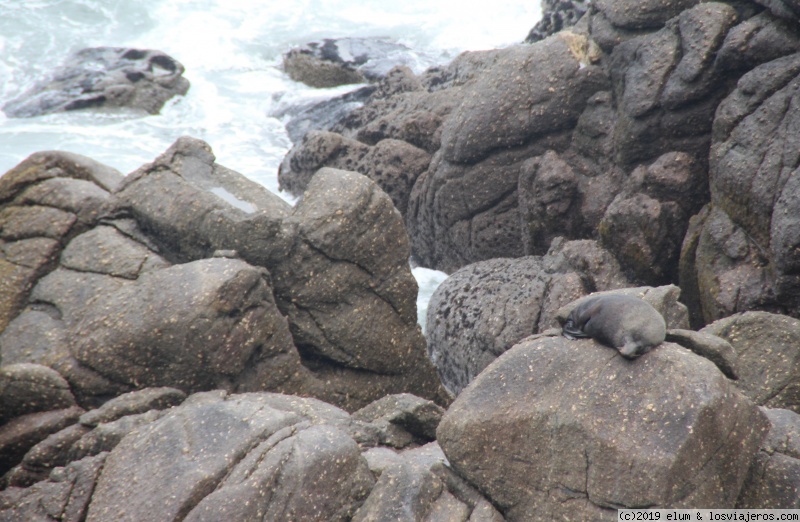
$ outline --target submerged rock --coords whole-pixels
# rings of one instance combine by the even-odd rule
[[[56,70],[51,78],[39,83],[16,99],[5,104],[2,109],[9,117],[31,117],[58,112],[92,108],[96,109],[127,108],[142,110],[157,115],[166,101],[176,95],[185,95],[189,88],[189,82],[182,76],[185,67],[173,58],[159,51],[109,47],[85,48],[71,56],[66,63]]]

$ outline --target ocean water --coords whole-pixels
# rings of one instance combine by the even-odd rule
[[[350,37],[387,37],[414,49],[417,73],[434,64],[446,63],[463,51],[502,47],[520,42],[541,16],[537,0],[507,0],[499,5],[477,0],[407,0],[402,2],[338,0],[45,0],[0,0],[0,106],[16,97],[63,62],[74,51],[91,46],[114,46],[158,49],[174,57],[186,67],[185,77],[192,83],[188,95],[171,100],[158,116],[126,112],[104,113],[79,111],[25,119],[7,118],[0,110],[0,176],[35,151],[58,149],[83,154],[127,173],[154,159],[181,135],[189,135],[209,142],[218,162],[269,188],[291,202],[293,198],[277,191],[277,168],[291,145],[282,121],[269,115],[278,107],[291,102],[337,96],[357,86],[316,90],[290,80],[280,68],[282,55],[292,47],[323,38]],[[420,285],[419,314],[423,324],[429,296],[446,276],[440,272],[415,267],[414,272]]]

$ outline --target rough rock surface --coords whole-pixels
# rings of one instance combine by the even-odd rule
[[[120,183],[122,176],[118,171],[80,155],[64,152],[40,152],[32,155],[0,178],[0,291],[0,331],[4,330],[10,321],[21,312],[36,281],[56,265],[62,249],[71,237],[83,232],[95,224],[102,205],[110,198],[109,192]]]
[[[18,416],[30,413],[66,408],[75,405],[75,400],[68,383],[59,373],[45,366],[32,364],[13,364],[0,366],[0,402],[3,406],[0,416],[0,425]]]
[[[342,95],[318,101],[296,103],[277,101],[277,106],[269,114],[283,121],[290,139],[295,144],[299,143],[306,134],[312,130],[323,131],[331,129],[335,124],[356,109],[362,107],[364,103],[377,88],[373,85],[368,85]]]
[[[796,210],[800,204],[800,156],[785,147],[796,140],[797,112],[791,109],[797,104],[800,78],[800,54],[793,54],[761,65],[744,75],[733,92],[719,106],[714,124],[714,139],[710,159],[711,208],[699,220],[690,243],[684,246],[685,269],[696,276],[696,300],[706,322],[747,310],[758,309],[800,315],[800,255],[800,225]]]
[[[335,133],[313,131],[306,134],[300,147],[294,149],[284,159],[279,170],[278,177],[281,189],[298,195],[306,190],[311,179],[323,166],[358,172],[365,175],[377,183],[392,199],[395,206],[402,214],[406,213],[411,189],[419,176],[428,168],[431,158],[428,153],[404,141],[393,139],[382,140],[372,146],[347,138]]]
[[[414,66],[418,60],[408,47],[386,38],[337,38],[311,42],[286,53],[283,58],[283,68],[292,79],[313,87],[324,88],[347,84],[363,83],[369,81],[375,81],[383,77],[394,67],[399,65]]]
[[[0,335],[2,363],[37,363],[56,369],[68,382],[80,405],[95,406],[118,394],[149,386],[175,386],[188,393],[217,388],[233,391],[270,390],[322,398],[354,410],[388,393],[411,392],[446,403],[448,399],[425,353],[425,341],[416,320],[416,283],[408,267],[409,248],[400,213],[374,182],[356,173],[324,169],[313,179],[302,201],[294,209],[262,187],[215,163],[208,144],[183,137],[154,162],[117,183],[112,195],[85,181],[79,187],[93,197],[62,195],[64,212],[73,211],[75,224],[52,233],[44,226],[49,216],[29,221],[30,234],[50,235],[59,255],[17,287],[8,281],[12,303],[3,302],[12,321]],[[2,212],[36,209],[30,202],[59,203],[43,186],[62,171],[40,171],[42,162],[31,158],[2,178],[9,196]],[[1,231],[7,241],[26,241],[17,229],[23,221],[9,219]]]
[[[80,424],[60,431],[51,443],[25,455],[28,463],[58,462],[58,467],[24,487],[13,483],[0,494],[0,517],[4,520],[34,520],[44,512],[55,518],[65,512],[64,520],[143,520],[173,518],[193,520],[437,520],[502,522],[503,518],[480,493],[449,469],[444,454],[432,438],[444,410],[430,402],[408,394],[386,397],[352,415],[318,400],[268,393],[252,393],[232,395],[217,391],[191,395],[181,404],[160,412],[134,413],[135,409],[104,407],[105,413],[90,411],[85,415],[100,419],[113,409],[123,416],[86,432],[89,428]],[[130,428],[99,454],[81,452],[94,434],[125,422]],[[118,405],[144,404],[169,395],[167,390],[148,389],[114,401]]]
[[[559,338],[542,338],[517,345],[495,361],[455,400],[437,429],[438,440],[453,468],[481,491],[502,511],[507,520],[543,520],[566,519],[616,520],[616,507],[685,507],[696,506],[733,507],[749,467],[770,425],[756,406],[736,390],[713,364],[675,345],[666,344],[631,362],[614,351],[590,341],[569,341]]]
[[[800,416],[790,410],[762,408],[771,425],[768,435],[754,461],[744,485],[736,507],[742,509],[798,509],[800,505],[800,496],[797,489],[800,484]]]
[[[545,0],[541,2],[542,16],[541,20],[533,27],[525,39],[525,43],[534,43],[542,40],[560,31],[576,24],[581,17],[585,14],[589,7],[590,2],[583,0]]]
[[[627,282],[610,254],[589,240],[557,244],[545,257],[532,256],[515,259],[494,259],[469,265],[454,273],[437,288],[429,303],[426,325],[426,335],[429,355],[436,366],[443,383],[450,392],[456,395],[492,361],[522,339],[557,325],[556,313],[563,306],[589,292],[627,286]],[[602,266],[605,273],[595,270]]]
[[[110,47],[85,48],[71,56],[66,63],[54,72],[52,77],[39,83],[16,99],[5,104],[1,109],[10,117],[29,117],[58,112],[90,108],[131,108],[145,111],[151,114],[158,114],[166,101],[176,95],[185,95],[189,88],[189,82],[183,77],[184,67],[176,60],[160,51]]]
[[[780,315],[763,312],[744,312],[714,322],[702,329],[701,332],[712,334],[729,342],[737,354],[737,373],[739,377],[737,384],[748,397],[756,403],[771,408],[785,408],[800,413],[800,353],[797,348],[800,344],[800,320]]]
[[[394,184],[381,180],[397,201],[409,200],[406,218],[415,258],[421,265],[450,272],[481,259],[545,254],[554,238],[597,239],[617,257],[626,275],[638,285],[680,284],[695,327],[733,313],[754,308],[798,316],[794,209],[795,159],[781,143],[791,143],[795,73],[800,36],[792,3],[764,1],[766,8],[747,2],[653,2],[594,2],[576,26],[528,46],[462,55],[452,63],[403,80],[404,87],[384,94],[374,93],[365,104],[330,128],[324,140],[298,144],[289,157],[314,159],[299,180],[322,165],[337,166],[343,157],[352,162],[384,139],[404,141],[432,155],[427,169],[416,177],[408,197],[402,194],[408,178],[403,170]],[[395,177],[387,162],[375,168]],[[563,10],[561,3],[547,7]]]

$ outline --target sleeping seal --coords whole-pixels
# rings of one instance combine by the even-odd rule
[[[663,317],[654,307],[639,298],[618,294],[608,294],[582,298],[576,307],[570,313],[562,327],[562,334],[569,339],[592,337],[602,343],[615,348],[626,358],[635,358],[645,353],[665,340],[666,325]]]

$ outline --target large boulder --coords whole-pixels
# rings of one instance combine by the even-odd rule
[[[409,247],[402,219],[389,197],[373,182],[357,173],[323,169],[309,186],[302,201],[294,209],[261,186],[216,163],[207,143],[183,137],[159,158],[125,178],[111,195],[98,199],[61,196],[83,224],[56,233],[59,259],[47,266],[49,273],[15,289],[17,305],[2,301],[14,318],[0,335],[0,350],[4,363],[37,363],[54,368],[68,380],[79,404],[92,407],[118,394],[147,386],[175,386],[188,393],[217,387],[232,391],[270,390],[319,397],[354,410],[388,393],[410,392],[448,402],[425,351],[425,340],[416,321],[416,283],[408,265]],[[54,182],[33,163],[4,177],[10,196],[21,193],[10,208],[30,209],[24,203],[55,197],[39,185]],[[3,227],[9,240],[24,236],[16,230],[25,222],[10,218]],[[48,216],[42,216],[32,233],[47,234]],[[25,191],[27,179],[40,183]]]
[[[497,359],[464,390],[444,416],[437,431],[438,440],[455,472],[482,491],[503,513],[507,520],[617,520],[616,508],[652,507],[665,508],[713,507],[733,508],[752,460],[768,430],[769,423],[757,407],[743,395],[711,363],[669,342],[630,362],[616,352],[591,340],[569,341],[562,338],[543,338],[521,343]]]
[[[771,425],[768,435],[754,461],[737,503],[738,509],[798,509],[800,505],[800,424],[800,415],[790,410],[762,408]]]
[[[10,117],[29,117],[58,112],[90,108],[130,108],[145,111],[151,114],[158,114],[166,101],[176,95],[185,95],[189,88],[189,82],[182,76],[185,67],[173,58],[160,51],[110,47],[98,47],[80,50],[74,54],[46,80],[41,81],[29,90],[3,106],[2,110]]]
[[[555,314],[562,306],[592,291],[629,286],[613,257],[593,242],[587,241],[555,242],[554,247],[546,256],[531,256],[515,259],[501,258],[478,262],[461,268],[438,286],[429,303],[426,325],[428,352],[446,388],[456,396],[493,360],[524,338],[558,325]]]
[[[797,114],[789,109],[798,99],[797,86],[800,81],[800,54],[794,54],[761,65],[743,76],[734,91],[718,108],[714,125],[714,142],[710,158],[711,208],[698,219],[692,238],[683,248],[683,271],[696,286],[690,288],[705,321],[709,322],[739,312],[757,309],[800,315],[800,262],[797,253],[800,242],[800,224],[796,210],[800,205],[800,156],[787,152],[787,144],[796,141]]]
[[[718,320],[703,328],[701,332],[717,336],[729,342],[737,354],[737,372],[739,377],[737,384],[744,393],[757,404],[767,407],[788,409],[800,413],[800,327],[800,320],[785,316],[763,312],[744,312]]]
[[[21,312],[32,289],[38,280],[56,267],[63,247],[71,238],[95,225],[102,207],[109,199],[111,191],[121,182],[122,175],[114,169],[77,154],[53,151],[36,153],[0,177],[0,288],[0,331],[4,330],[8,323]]]
[[[279,170],[278,177],[281,189],[286,190],[295,195],[301,195],[308,187],[310,180],[318,170],[324,166],[358,172],[365,175],[377,183],[392,199],[395,206],[402,214],[406,213],[411,190],[418,177],[428,168],[431,158],[428,153],[404,141],[393,139],[383,139],[373,146],[330,132],[312,131],[305,135],[302,142],[285,157]]]
[[[236,383],[247,389],[277,389],[297,374],[299,365],[287,322],[275,305],[263,272],[239,260],[217,258],[197,261],[147,273],[115,292],[97,297],[85,310],[83,320],[71,330],[75,338],[70,351],[80,363],[113,381],[133,386],[161,386],[170,384],[188,392],[229,387],[229,381],[249,381]]]
[[[63,429],[28,451],[21,465],[5,478],[11,481],[0,495],[0,519],[31,520],[42,514],[70,521],[118,519],[133,520],[176,518],[195,520],[407,520],[502,521],[502,517],[485,497],[447,467],[447,459],[433,440],[443,409],[432,402],[407,394],[385,397],[351,415],[319,400],[268,393],[227,394],[221,391],[197,393],[186,398],[175,389],[145,389],[119,397],[81,416],[80,423]]]
[[[407,219],[415,254],[423,265],[450,272],[467,263],[493,257],[517,257],[523,254],[517,196],[518,179],[524,162],[551,149],[562,150],[568,145],[569,133],[592,94],[608,88],[608,80],[601,68],[592,64],[591,42],[583,36],[565,32],[534,45],[510,48],[471,82],[464,86],[460,95],[465,102],[449,114],[442,127],[441,146],[426,172],[419,178],[412,191]]]

